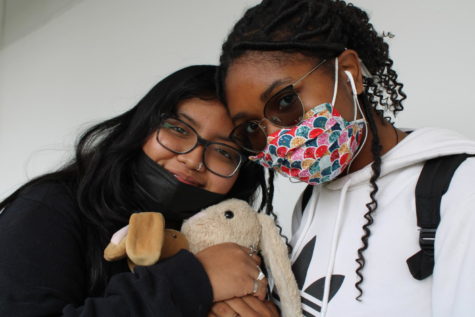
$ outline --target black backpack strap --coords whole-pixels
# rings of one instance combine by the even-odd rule
[[[301,209],[302,215],[304,211],[306,206],[307,205],[310,198],[312,194],[313,188],[313,186],[312,185],[308,185],[304,190],[302,197]]]
[[[410,271],[414,278],[420,280],[424,279],[432,274],[434,265],[434,245],[436,230],[440,220],[440,206],[442,197],[447,191],[451,180],[456,170],[463,161],[468,157],[473,155],[463,154],[459,154],[435,158],[427,161],[424,166],[418,180],[415,191],[416,199],[417,224],[420,228],[419,242],[421,250],[406,260]]]

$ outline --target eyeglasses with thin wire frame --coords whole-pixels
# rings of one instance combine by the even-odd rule
[[[163,116],[156,134],[156,138],[158,143],[171,152],[178,154],[185,154],[189,153],[199,146],[203,146],[202,163],[211,173],[225,178],[229,178],[236,174],[246,158],[239,149],[227,144],[218,142],[212,142],[203,138],[197,133],[195,129],[185,122],[173,116]]]
[[[262,120],[266,119],[274,125],[282,128],[286,128],[294,126],[298,124],[302,121],[305,112],[303,103],[296,91],[295,87],[327,61],[324,58],[323,60],[293,83],[283,88],[268,99],[264,106],[264,119],[260,120],[253,120],[247,121],[235,127],[231,133],[231,139],[248,152],[256,153],[261,152],[267,144],[267,135],[265,127],[262,123]]]

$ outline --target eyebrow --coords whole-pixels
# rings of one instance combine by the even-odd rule
[[[277,87],[288,83],[292,83],[292,79],[288,78],[284,78],[286,79],[280,79],[276,80],[271,84],[267,87],[267,89],[262,93],[260,97],[261,101],[265,103],[271,96],[271,94],[275,89]]]
[[[231,118],[231,119],[234,124],[241,119],[245,118],[249,118],[250,116],[251,115],[246,112],[240,112],[238,113]]]
[[[200,124],[196,121],[190,116],[185,113],[181,112],[177,113],[178,116],[183,118],[194,126],[194,128],[200,128]]]
[[[180,117],[182,117],[192,125],[194,129],[198,130],[201,126],[199,123],[190,116],[185,113],[181,112],[180,112],[176,114]],[[214,139],[225,141],[234,142],[229,136],[225,137],[222,136],[218,136]]]
[[[266,103],[271,96],[272,92],[274,91],[276,87],[281,86],[285,84],[291,84],[294,80],[290,78],[286,78],[284,79],[280,79],[276,80],[270,84],[260,96],[260,100],[264,103]],[[239,112],[231,118],[233,122],[234,123],[239,120],[243,118],[248,118],[251,116],[246,112]]]

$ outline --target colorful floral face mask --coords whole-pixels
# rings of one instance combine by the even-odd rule
[[[265,167],[273,169],[286,176],[314,185],[328,182],[334,179],[344,171],[356,155],[361,143],[365,124],[365,119],[356,120],[357,110],[361,112],[357,98],[356,89],[350,73],[347,74],[352,86],[354,105],[354,120],[349,122],[344,119],[333,106],[336,96],[338,77],[338,65],[336,61],[335,72],[335,89],[332,103],[324,103],[316,106],[306,113],[302,122],[295,127],[282,129],[268,136],[266,149],[255,156],[249,158]]]

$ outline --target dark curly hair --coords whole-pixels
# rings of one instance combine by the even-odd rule
[[[373,214],[377,207],[376,195],[378,188],[376,181],[380,175],[382,148],[375,120],[392,123],[389,117],[384,116],[390,111],[394,116],[403,109],[402,101],[407,97],[402,90],[403,84],[398,81],[398,75],[393,69],[393,62],[389,56],[389,48],[383,37],[378,34],[370,22],[367,13],[351,4],[338,0],[264,0],[259,4],[247,10],[244,15],[235,25],[222,47],[218,77],[220,84],[220,94],[224,95],[223,83],[230,65],[237,59],[252,51],[266,51],[276,53],[299,53],[316,60],[336,58],[346,49],[351,49],[357,52],[361,60],[373,76],[363,78],[364,91],[359,96],[372,136],[371,152],[373,156],[370,201],[366,206],[368,211],[365,215],[366,223],[363,227],[362,246],[358,251],[356,262],[360,265],[356,271],[359,278],[355,286],[359,291],[358,301],[363,293],[360,285],[363,281],[362,270],[365,265],[365,259],[363,252],[368,248],[368,239],[371,234],[370,227],[373,222]],[[377,114],[376,120],[372,113]]]

